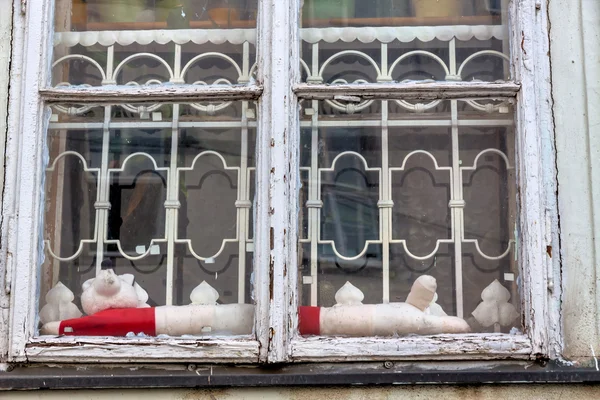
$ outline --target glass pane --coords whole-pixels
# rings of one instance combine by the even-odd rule
[[[302,11],[301,48],[301,72],[303,81],[311,83],[350,83],[399,82],[407,80],[492,81],[509,78],[508,51],[507,0],[389,0],[305,0]]]
[[[254,309],[252,298],[252,235],[249,231],[252,208],[256,115],[254,103],[241,101],[220,103],[90,106],[81,107],[53,106],[47,139],[49,156],[45,181],[44,260],[42,269],[40,322],[44,325],[41,333],[85,335],[248,335],[252,333]]]
[[[94,86],[114,84],[139,85],[169,83],[184,84],[247,84],[255,69],[255,52],[257,0],[176,0],[56,0],[52,85],[89,85]]]
[[[520,328],[518,284],[519,274],[515,257],[516,202],[513,110],[503,102],[435,101],[425,104],[406,101],[367,101],[357,104],[329,101],[303,100],[301,112],[301,157],[300,174],[302,181],[300,221],[300,333],[306,335],[379,336],[479,332],[506,332]]]

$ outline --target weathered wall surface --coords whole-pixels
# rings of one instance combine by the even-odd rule
[[[596,0],[551,0],[550,4],[551,36],[552,79],[557,157],[559,206],[561,233],[561,251],[564,283],[563,320],[565,339],[565,357],[575,359],[580,359],[591,356],[591,346],[595,347],[596,355],[600,354],[600,317],[600,203],[600,2]]]
[[[122,390],[98,391],[58,392],[29,392],[11,393],[7,398],[17,400],[32,399],[62,400],[66,398],[73,399],[100,400],[124,400],[133,399],[156,400],[231,400],[235,399],[252,400],[319,400],[323,399],[332,400],[372,400],[411,399],[434,400],[438,399],[449,400],[505,400],[519,399],[523,400],[536,399],[554,400],[563,399],[589,399],[600,398],[600,386],[550,385],[462,387],[442,386],[401,386],[390,388],[363,388],[359,389],[345,388],[317,388],[309,389],[299,388],[281,389],[277,388],[263,389],[257,388],[222,390],[148,390],[126,391]]]

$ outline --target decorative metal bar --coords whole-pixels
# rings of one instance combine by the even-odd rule
[[[109,175],[109,157],[110,135],[109,127],[111,116],[111,105],[104,107],[104,122],[102,138],[101,166],[98,185],[99,187],[98,200],[95,205],[98,216],[96,224],[97,233],[96,236],[98,240],[96,250],[96,274],[102,270],[101,266],[104,256],[104,243],[107,235],[108,227],[108,213],[110,208],[109,189],[110,180]]]
[[[179,183],[177,166],[178,162],[179,132],[179,124],[180,104],[173,104],[173,116],[171,134],[170,163],[168,173],[168,179],[167,198],[164,205],[166,209],[166,227],[167,249],[166,294],[165,305],[173,305],[174,281],[174,266],[175,240],[177,233],[177,225],[179,209],[181,205],[179,199]]]

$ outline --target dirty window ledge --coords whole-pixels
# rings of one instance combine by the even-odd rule
[[[271,386],[380,385],[407,384],[488,384],[511,383],[600,383],[600,372],[593,368],[569,367],[553,362],[498,362],[422,362],[417,364],[404,362],[390,362],[310,365],[304,364],[263,367],[239,366],[181,365],[162,365],[160,369],[142,366],[135,368],[125,366],[101,367],[90,365],[86,368],[70,366],[38,366],[34,365],[9,367],[7,371],[0,373],[0,390],[13,389],[29,390],[38,389],[118,388],[175,388]]]

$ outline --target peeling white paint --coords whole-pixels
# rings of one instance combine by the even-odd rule
[[[520,84],[513,82],[430,82],[412,81],[414,82],[364,84],[355,85],[299,84],[294,87],[295,94],[304,99],[322,100],[335,98],[341,95],[357,97],[359,101],[367,99],[381,99],[385,100],[395,99],[408,100],[413,99],[422,100],[445,99],[458,99],[471,98],[475,99],[490,98],[515,97],[520,89]]]
[[[139,86],[122,88],[115,86],[85,87],[76,87],[43,88],[39,91],[43,99],[50,103],[75,103],[83,101],[101,104],[159,102],[178,103],[223,100],[256,100],[262,92],[262,87],[253,85],[243,86],[207,85],[168,85]]]
[[[547,258],[548,247],[558,246],[557,238],[558,224],[555,193],[552,189],[556,186],[552,147],[545,146],[545,142],[553,140],[550,98],[550,78],[549,47],[547,31],[547,0],[540,0],[535,8],[530,0],[516,0],[511,2],[512,30],[511,56],[515,74],[514,79],[521,83],[521,89],[517,98],[517,155],[520,216],[519,236],[521,240],[518,257],[522,268],[521,293],[523,297],[522,307],[526,333],[532,340],[533,353],[545,356],[551,355],[556,356],[556,343],[560,343],[560,325],[556,323],[559,317],[557,304],[560,298],[560,290],[548,291],[549,281],[560,281],[558,262]]]
[[[258,312],[257,328],[258,336],[261,341],[261,361],[282,362],[288,359],[287,343],[290,333],[291,319],[295,317],[294,306],[297,259],[296,252],[297,200],[297,164],[299,137],[297,101],[291,87],[298,79],[298,29],[292,27],[298,19],[298,3],[292,0],[264,0],[259,2],[259,25],[258,80],[264,87],[263,96],[259,102],[256,174],[256,203],[255,220],[263,223],[255,223],[255,264],[258,278],[256,287]]]

